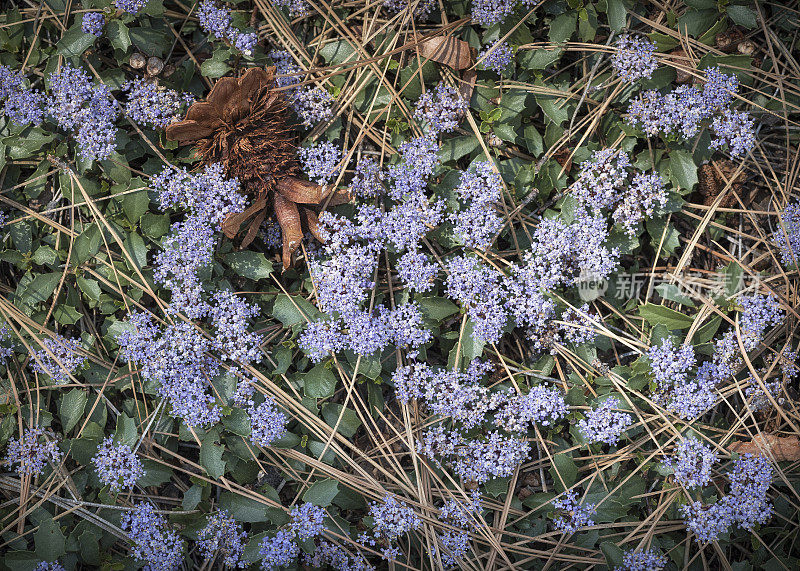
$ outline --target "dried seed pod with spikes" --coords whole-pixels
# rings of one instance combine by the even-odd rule
[[[254,201],[243,213],[231,216],[223,223],[223,230],[228,237],[235,237],[243,223],[248,223],[242,247],[252,242],[271,205],[283,235],[282,257],[285,269],[291,265],[292,255],[299,246],[305,225],[319,240],[316,212],[311,208],[328,202],[332,204],[347,201],[346,194],[332,194],[331,189],[296,177],[299,169],[296,151],[296,135],[290,122],[286,102],[280,93],[274,90],[274,69],[250,68],[239,78],[224,77],[216,83],[204,102],[197,102],[190,107],[184,120],[170,125],[167,129],[167,137],[182,144],[193,143],[203,165],[222,163],[228,177],[236,177]]]

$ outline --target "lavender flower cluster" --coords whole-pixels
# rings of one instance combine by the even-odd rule
[[[325,540],[322,540],[317,543],[316,548],[313,554],[304,554],[304,561],[306,565],[316,568],[328,568],[338,571],[374,571],[374,567],[368,563],[362,554],[352,555],[341,546]]]
[[[726,533],[733,524],[743,529],[750,530],[756,525],[764,523],[772,517],[772,506],[767,496],[773,473],[769,460],[761,456],[746,454],[737,459],[729,476],[731,484],[730,491],[714,504],[704,505],[698,500],[680,507],[688,529],[694,533],[698,542],[716,541],[722,533]]]
[[[274,536],[265,537],[259,545],[259,554],[262,558],[262,569],[267,571],[276,567],[289,566],[295,561],[300,553],[298,538],[303,540],[312,539],[322,534],[325,529],[323,522],[325,515],[324,509],[308,503],[298,506],[294,506],[290,512],[290,520],[288,528],[280,528]]]
[[[102,37],[105,24],[105,15],[101,12],[89,12],[84,14],[81,26],[82,31],[86,34],[93,35],[96,37]]]
[[[454,131],[468,110],[468,104],[461,95],[458,90],[443,83],[439,83],[433,91],[428,91],[421,95],[416,103],[414,117],[418,120],[426,124],[432,134],[446,133]]]
[[[169,400],[173,415],[184,419],[188,426],[206,426],[218,422],[221,417],[221,409],[212,395],[207,392],[210,387],[210,379],[216,375],[219,369],[219,363],[209,355],[210,341],[201,335],[192,324],[181,321],[169,325],[162,331],[146,313],[132,313],[128,321],[132,327],[117,337],[122,359],[129,363],[139,363],[142,378],[156,381],[158,393]]]
[[[596,508],[595,504],[581,504],[578,500],[577,492],[573,490],[568,490],[563,496],[553,500],[553,506],[560,511],[553,521],[555,527],[565,533],[570,534],[574,533],[580,528],[594,525],[592,517],[596,512]]]
[[[502,180],[498,174],[493,171],[491,163],[487,162],[481,162],[476,164],[474,171],[465,171],[461,173],[461,179],[459,185],[455,190],[467,204],[466,209],[450,214],[450,219],[453,223],[456,236],[469,248],[478,249],[485,249],[489,247],[494,237],[504,225],[504,219],[497,214],[493,205],[501,199],[502,191]]]
[[[71,377],[86,365],[87,358],[80,353],[80,346],[78,340],[56,335],[44,339],[41,343],[43,349],[39,351],[34,350],[29,364],[33,371],[49,375],[55,384],[59,385],[68,383]]]
[[[142,502],[135,506],[133,510],[123,514],[119,527],[126,533],[134,544],[131,550],[132,557],[146,562],[151,571],[172,571],[183,561],[184,544],[174,530],[170,528],[165,518],[157,513],[149,503]]]
[[[437,519],[441,522],[456,529],[445,529],[436,535],[441,547],[440,553],[443,563],[448,566],[456,566],[460,560],[465,557],[470,548],[469,533],[475,529],[473,521],[480,513],[481,507],[480,495],[476,489],[465,502],[455,499],[448,500],[441,508]]]
[[[615,571],[662,571],[668,562],[667,557],[654,549],[646,549],[648,550],[638,551],[630,550],[625,552],[623,556],[623,565],[615,568]]]
[[[334,99],[326,90],[317,86],[304,86],[290,87],[301,82],[300,77],[305,72],[293,60],[290,54],[283,50],[274,50],[269,54],[275,64],[277,73],[281,76],[276,79],[278,86],[283,88],[292,87],[283,91],[285,99],[289,101],[296,113],[302,120],[304,125],[310,127],[319,122],[326,121],[332,117],[333,113],[332,107]]]
[[[513,60],[513,51],[507,42],[500,42],[492,46],[488,46],[478,54],[478,60],[483,69],[494,71],[499,74],[506,70]]]
[[[155,127],[165,128],[171,123],[180,119],[185,108],[193,103],[195,99],[191,93],[180,93],[174,90],[158,86],[155,82],[142,79],[136,79],[125,83],[122,87],[128,94],[128,101],[125,107],[125,113],[134,121]]]
[[[119,9],[130,14],[135,15],[144,8],[147,4],[149,0],[114,0],[115,7]]]
[[[702,88],[691,85],[683,85],[663,95],[654,90],[645,91],[639,100],[635,101],[630,105],[627,120],[632,126],[640,126],[649,137],[659,134],[681,136],[689,139],[697,134],[703,122],[711,121],[711,129],[714,135],[711,144],[712,148],[720,148],[727,145],[732,156],[736,157],[744,155],[755,146],[754,122],[746,112],[733,111],[730,106],[738,89],[738,80],[736,76],[723,73],[717,68],[708,68],[706,72],[706,81]]]
[[[304,171],[310,179],[314,180],[321,185],[328,184],[338,175],[341,170],[342,152],[336,145],[330,142],[324,142],[307,147],[302,147],[298,148],[298,154]]]
[[[16,471],[20,476],[27,475],[37,476],[42,473],[48,462],[59,463],[64,455],[58,447],[57,436],[38,427],[26,429],[18,440],[11,440],[8,444],[6,452],[6,462],[11,465],[19,464]]]
[[[585,440],[591,443],[603,442],[609,445],[615,445],[619,440],[620,436],[633,422],[632,416],[628,413],[615,411],[620,405],[620,401],[615,396],[606,399],[595,408],[587,412],[585,418],[578,422],[578,429]]]
[[[639,222],[652,216],[657,205],[664,207],[667,202],[667,193],[661,177],[656,174],[636,173],[631,181],[629,170],[631,163],[627,153],[609,148],[594,152],[592,158],[582,163],[581,170],[573,187],[573,196],[585,207],[597,213],[604,209],[612,210],[612,219],[622,226],[629,235],[633,235]]]
[[[20,73],[12,70],[7,66],[0,64],[0,100],[4,101],[3,111],[12,123],[22,126],[30,124],[40,125],[44,118],[44,111],[45,97],[41,92],[28,88],[25,84],[24,76]]]
[[[132,488],[145,473],[143,466],[133,450],[126,444],[114,445],[113,438],[109,436],[102,441],[95,456],[92,460],[101,483],[108,486],[112,493],[118,493],[123,490]]]
[[[380,546],[383,557],[391,561],[396,560],[399,550],[394,544],[398,538],[421,527],[421,521],[411,508],[393,496],[387,494],[381,502],[371,502],[369,514],[373,521],[373,528],[368,532],[362,533],[359,537],[359,542],[372,546]]]
[[[202,0],[198,6],[197,15],[200,25],[207,34],[213,35],[220,39],[224,40],[247,56],[251,55],[257,44],[258,40],[256,33],[242,33],[233,26],[232,18],[229,11],[225,8],[218,8],[214,0]]]
[[[639,79],[650,78],[658,65],[654,55],[657,47],[646,38],[627,35],[623,35],[615,43],[616,50],[612,58],[612,65],[615,71],[623,80],[633,82]]]
[[[162,209],[182,207],[190,210],[186,221],[174,223],[172,233],[163,240],[164,250],[156,256],[154,277],[156,281],[171,290],[171,300],[170,307],[173,312],[183,312],[190,318],[197,319],[206,315],[213,309],[204,298],[204,288],[199,273],[212,263],[215,240],[214,232],[220,230],[223,219],[232,214],[242,212],[246,206],[246,199],[239,191],[238,179],[225,179],[221,165],[213,164],[196,174],[169,166],[152,180],[152,185],[158,194]],[[222,318],[218,304],[216,319]],[[251,346],[244,351],[254,350]],[[236,320],[232,315],[229,319]]]
[[[273,0],[273,4],[275,7],[287,9],[291,17],[296,17],[305,15],[309,12],[309,7],[305,0]]]
[[[119,108],[106,84],[92,82],[88,75],[83,69],[73,67],[66,63],[61,69],[50,76],[50,94],[45,105],[45,112],[64,130],[74,132],[79,153],[84,160],[100,160],[108,158],[115,148],[117,131],[113,124],[119,114]]]
[[[782,263],[787,266],[800,264],[800,204],[788,204],[781,216],[782,227],[775,231],[775,239],[780,248]]]
[[[422,22],[427,20],[433,8],[437,5],[436,0],[383,0],[383,6],[390,10],[398,12],[408,9],[413,6],[413,16]]]
[[[451,427],[446,427],[443,421],[427,429],[417,444],[418,451],[437,463],[447,463],[465,481],[483,483],[494,477],[510,475],[516,467],[528,457],[529,445],[522,437],[533,425],[548,426],[565,417],[568,409],[563,396],[558,389],[541,385],[535,386],[525,395],[509,390],[492,391],[482,384],[482,379],[489,369],[489,365],[476,360],[463,372],[433,369],[421,362],[398,368],[392,378],[398,399],[405,404],[412,399],[420,399],[432,413],[443,419],[450,419]],[[486,433],[485,438],[469,439],[470,430],[492,424],[500,429]]]
[[[247,539],[247,533],[243,531],[241,524],[235,521],[231,515],[224,509],[208,517],[206,526],[198,534],[198,545],[201,555],[210,561],[216,556],[221,556],[224,565],[231,568],[245,568],[250,565],[243,557]]]
[[[688,489],[705,486],[711,481],[711,471],[717,460],[714,450],[710,447],[703,444],[695,438],[690,436],[680,441],[676,447],[672,457],[665,459],[665,465],[673,468],[675,480],[681,485]]]

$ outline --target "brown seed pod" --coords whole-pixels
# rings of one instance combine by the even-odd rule
[[[154,76],[159,75],[164,68],[164,62],[160,58],[156,57],[150,57],[147,61],[146,67],[146,71],[148,75]]]
[[[733,28],[726,30],[726,31],[716,35],[715,40],[715,44],[718,49],[727,53],[736,51],[737,47],[745,38],[744,32],[738,28]]]
[[[189,109],[185,119],[167,126],[167,138],[183,144],[193,143],[203,166],[221,162],[228,177],[236,177],[253,200],[250,207],[242,213],[230,216],[223,224],[223,232],[232,239],[246,222],[247,230],[241,246],[246,247],[254,238],[270,207],[281,227],[283,238],[282,257],[285,269],[291,265],[292,255],[300,245],[304,226],[319,238],[316,214],[311,208],[328,202],[335,204],[349,200],[349,195],[343,191],[332,195],[332,189],[296,177],[299,167],[296,151],[296,135],[289,121],[288,106],[281,93],[274,91],[274,69],[250,68],[239,78],[226,77],[218,80],[204,102],[194,103]]]
[[[686,53],[683,49],[678,48],[668,53],[673,57],[671,58],[679,67],[675,67],[676,75],[676,82],[681,84],[690,82],[692,79],[692,74],[685,68],[692,67],[691,62]]]
[[[135,69],[141,69],[145,67],[147,61],[146,57],[142,54],[137,52],[138,53],[134,53],[130,56],[129,63],[130,66]]]
[[[744,40],[738,44],[737,49],[740,54],[748,56],[753,56],[757,49],[756,43],[751,40]]]

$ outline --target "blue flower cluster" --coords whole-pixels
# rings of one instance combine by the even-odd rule
[[[247,56],[252,55],[258,40],[256,33],[242,33],[233,26],[232,17],[227,9],[217,7],[214,0],[202,0],[199,5],[197,11],[197,17],[201,26],[206,33],[217,37],[226,41]]]
[[[295,17],[302,16],[308,13],[309,8],[305,0],[273,0],[273,5],[278,8],[285,8],[288,10],[290,17]]]
[[[557,388],[536,385],[525,395],[509,390],[492,391],[480,382],[491,366],[476,360],[471,363],[466,372],[435,370],[424,364],[418,363],[398,368],[392,377],[397,397],[402,402],[406,403],[413,399],[420,399],[431,412],[441,418],[441,422],[428,428],[417,445],[417,450],[438,464],[443,462],[452,466],[454,471],[466,481],[482,483],[494,477],[507,476],[528,457],[530,445],[521,437],[534,425],[548,426],[565,417],[568,410],[562,394]],[[509,434],[493,431],[486,433],[484,439],[468,439],[471,429],[493,424]],[[451,426],[446,428],[444,421],[449,418]]]
[[[654,548],[641,551],[628,550],[624,553],[622,566],[617,566],[614,571],[662,571],[668,562],[667,557]]]
[[[741,329],[743,346],[748,352],[757,348],[766,331],[769,326],[779,324],[785,315],[777,299],[771,294],[761,295],[756,293],[749,296],[742,297],[738,300],[742,310],[739,324]]]
[[[443,563],[448,566],[456,566],[461,559],[468,553],[470,546],[469,533],[475,529],[474,518],[479,514],[481,509],[480,495],[475,489],[468,500],[464,501],[457,499],[448,500],[440,509],[438,516],[439,521],[455,529],[446,528],[436,535],[441,548],[440,550]]]
[[[83,69],[73,67],[66,63],[61,69],[50,76],[50,97],[46,100],[45,112],[62,128],[75,134],[79,153],[84,160],[100,160],[108,158],[115,148],[117,131],[113,124],[119,114],[119,108],[106,84],[92,82],[88,75]]]
[[[83,15],[81,27],[82,31],[86,34],[93,35],[97,37],[102,37],[105,24],[105,15],[101,12],[88,12]]]
[[[19,439],[9,441],[6,452],[6,462],[11,465],[19,464],[16,471],[20,476],[25,475],[37,476],[42,473],[48,462],[59,463],[64,455],[58,447],[57,437],[51,432],[46,432],[42,428],[35,427],[26,430]]]
[[[424,21],[427,20],[432,10],[437,4],[436,0],[383,0],[383,6],[388,9],[398,12],[414,7],[413,16],[420,21]]]
[[[341,170],[342,152],[337,145],[327,141],[310,146],[298,148],[298,154],[304,171],[310,179],[314,180],[321,185],[328,184],[338,175]]]
[[[787,205],[781,216],[782,227],[775,231],[775,239],[780,248],[782,263],[788,266],[800,264],[800,203]]]
[[[501,75],[513,60],[513,52],[508,43],[504,41],[487,47],[478,54],[478,59],[482,68],[486,70],[492,70]]]
[[[220,351],[224,358],[244,363],[256,363],[261,361],[262,353],[260,346],[264,341],[263,336],[249,331],[248,323],[251,318],[258,316],[260,312],[258,306],[250,305],[240,297],[226,290],[216,292],[213,296],[210,311],[210,317],[216,333],[213,346]]]
[[[772,403],[770,397],[781,406],[786,400],[781,396],[782,384],[780,380],[768,382],[764,382],[766,391],[759,386],[752,375],[748,379],[752,386],[745,389],[745,396],[748,400],[748,408],[754,412],[768,410],[772,408]]]
[[[321,508],[308,503],[291,508],[289,515],[290,519],[288,528],[279,529],[274,536],[265,537],[260,544],[259,553],[262,557],[262,567],[265,571],[278,567],[291,565],[300,553],[298,538],[302,540],[312,539],[322,534],[325,529],[323,522],[326,512]]]
[[[681,485],[688,489],[705,486],[711,481],[711,470],[717,460],[713,448],[705,445],[695,438],[690,436],[683,439],[676,446],[672,457],[665,459],[665,465],[673,468],[675,480]]]
[[[146,6],[149,0],[114,0],[114,4],[116,8],[125,12],[135,15]]]
[[[326,121],[331,118],[333,113],[332,106],[334,99],[325,89],[317,86],[303,86],[299,86],[283,91],[285,99],[290,103],[299,117],[303,120],[303,124],[310,127],[319,122]],[[297,84],[301,81],[299,76],[305,73],[292,59],[290,54],[283,50],[274,50],[269,54],[275,64],[277,73],[284,77],[277,77],[276,80],[279,87],[287,87]]]
[[[650,79],[658,64],[654,56],[657,47],[646,38],[627,35],[622,35],[615,43],[616,50],[612,58],[612,65],[615,71],[623,80],[631,82],[644,78]]]
[[[246,206],[246,198],[239,193],[238,179],[225,179],[221,165],[213,164],[196,174],[169,166],[152,180],[152,185],[158,194],[162,209],[182,207],[189,210],[189,216],[182,222],[174,223],[171,234],[163,240],[164,250],[156,256],[154,276],[156,281],[171,290],[170,309],[174,312],[182,312],[194,319],[207,315],[212,308],[204,298],[204,288],[199,273],[212,263],[215,240],[214,232],[219,231],[225,218],[232,214],[242,212]]]
[[[484,26],[491,26],[503,22],[514,10],[517,4],[517,0],[473,0],[472,13],[473,20],[477,23]]]
[[[143,466],[133,450],[126,444],[115,445],[112,437],[108,436],[100,444],[97,452],[92,460],[101,483],[108,486],[112,493],[118,493],[123,490],[132,488],[145,473]]]
[[[210,561],[216,556],[222,556],[224,565],[231,568],[245,568],[250,565],[243,557],[247,539],[247,533],[243,531],[241,524],[235,521],[231,515],[224,509],[208,517],[206,526],[198,532],[198,545],[201,555]]]
[[[712,130],[717,138],[712,138],[711,147],[719,148],[727,144],[732,157],[742,156],[751,150],[755,143],[753,124],[746,113],[735,112],[729,108],[738,89],[738,80],[735,75],[724,74],[717,68],[708,68],[706,72],[706,82],[702,88],[691,85],[682,85],[664,95],[654,90],[645,91],[639,100],[633,102],[629,108],[628,122],[634,126],[640,126],[649,137],[661,133],[667,135],[680,135],[686,138],[695,137],[704,121],[712,120]]]
[[[578,429],[585,440],[591,443],[603,442],[609,445],[614,445],[619,441],[620,435],[634,422],[630,413],[615,411],[620,405],[620,401],[615,396],[606,399],[595,408],[586,413],[586,417],[578,422]]]
[[[570,534],[574,533],[580,528],[594,525],[592,517],[596,512],[596,508],[595,504],[583,504],[579,503],[577,493],[574,489],[565,492],[562,496],[553,500],[553,505],[559,512],[553,521],[555,527],[565,533]]]
[[[387,494],[381,502],[371,502],[369,514],[373,521],[373,528],[368,532],[362,533],[359,537],[359,542],[372,546],[380,546],[383,557],[388,560],[395,560],[400,550],[393,544],[400,537],[421,527],[421,521],[411,508],[393,496]]]
[[[416,103],[414,117],[425,124],[432,134],[446,133],[453,131],[457,128],[460,121],[465,115],[468,109],[468,104],[456,88],[449,86],[444,83],[439,83],[433,91],[428,91],[421,95]]]
[[[627,153],[609,148],[594,152],[592,158],[582,163],[580,173],[572,188],[574,197],[585,207],[597,213],[604,209],[612,210],[612,219],[623,227],[629,235],[633,235],[639,222],[652,215],[656,206],[665,207],[667,200],[667,193],[661,177],[656,174],[636,173],[631,181],[628,169],[632,166]]]
[[[142,502],[135,506],[133,510],[123,514],[120,524],[121,529],[126,532],[133,543],[131,554],[135,558],[146,562],[150,571],[173,571],[183,561],[184,544],[174,530],[170,528],[165,518],[157,513],[149,503]]]
[[[41,343],[43,349],[39,351],[33,351],[30,366],[33,371],[49,375],[55,384],[59,385],[68,383],[73,375],[85,366],[87,358],[80,353],[80,346],[78,340],[66,338],[58,334],[44,339]]]
[[[141,378],[156,381],[159,394],[169,400],[173,415],[184,419],[188,426],[206,426],[218,422],[221,417],[221,409],[212,395],[207,392],[210,386],[210,381],[218,372],[219,364],[214,358],[207,354],[211,347],[210,341],[201,335],[192,324],[181,321],[169,325],[162,331],[146,313],[132,313],[128,320],[132,328],[123,332],[117,337],[121,357],[127,362],[140,364]]]
[[[469,171],[462,172],[460,184],[455,190],[467,202],[467,209],[449,215],[456,235],[467,247],[482,250],[487,249],[493,241],[494,237],[505,224],[504,219],[498,215],[493,205],[501,199],[502,187],[502,181],[499,175],[492,171],[492,165],[488,162],[481,162],[476,165],[475,172]]]
[[[34,571],[66,571],[66,569],[57,561],[52,562],[48,562],[42,561],[34,569]]]
[[[731,484],[730,491],[714,504],[704,505],[698,500],[680,507],[688,529],[695,533],[697,541],[706,542],[717,540],[722,533],[726,533],[734,524],[743,529],[750,530],[757,524],[766,523],[772,516],[772,506],[767,497],[773,473],[770,461],[763,457],[746,454],[737,459],[729,476]]]
[[[360,160],[355,169],[353,178],[350,184],[350,190],[357,196],[363,198],[373,198],[383,194],[385,191],[383,184],[385,174],[376,160],[371,157],[365,157]]]
[[[288,417],[282,412],[278,408],[272,399],[268,397],[257,406],[250,405],[248,412],[250,419],[251,430],[250,439],[254,444],[265,447],[270,445],[274,441],[282,436],[286,431],[286,425],[288,422]]]
[[[179,120],[183,113],[184,108],[194,102],[194,96],[189,93],[180,93],[174,90],[158,86],[155,82],[142,79],[135,79],[122,85],[124,91],[128,92],[128,101],[125,106],[125,112],[132,120],[145,125],[164,128],[173,122]]]

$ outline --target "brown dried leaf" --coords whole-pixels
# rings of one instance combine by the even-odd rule
[[[470,101],[476,84],[477,74],[477,70],[473,69],[467,69],[463,74],[459,88],[459,93],[464,100],[468,102]]]
[[[220,110],[224,109],[226,104],[234,95],[239,88],[239,81],[237,78],[229,77],[223,77],[216,82],[206,99],[206,102],[216,107]]]
[[[730,451],[742,454],[748,453],[770,457],[774,458],[777,461],[795,461],[800,460],[800,439],[796,436],[782,437],[771,434],[767,434],[763,433],[755,436],[750,442],[733,442],[729,447]]]
[[[195,121],[186,120],[170,124],[166,130],[166,136],[168,140],[177,141],[182,144],[190,143],[199,139],[207,137],[213,132],[211,128],[200,124]]]
[[[317,214],[309,208],[301,207],[299,210],[303,224],[314,237],[314,238],[323,243],[326,242],[320,230]]]
[[[263,211],[266,206],[266,197],[260,196],[243,212],[236,214],[231,214],[226,217],[222,224],[223,233],[230,239],[234,238],[238,232],[241,225],[248,219],[259,211]]]
[[[425,41],[419,44],[419,50],[422,57],[451,67],[456,70],[461,70],[469,67],[473,64],[472,54],[469,45],[464,41],[451,36],[439,36]]]
[[[303,233],[300,216],[296,203],[286,199],[282,194],[275,192],[273,195],[273,200],[274,208],[277,220],[281,228],[283,237],[282,254],[282,258],[284,271],[290,267],[292,263],[292,255],[298,247],[301,242]]]
[[[327,196],[330,192],[329,188],[312,182],[289,176],[277,181],[276,186],[277,191],[287,199],[293,202],[303,204],[320,204]]]

